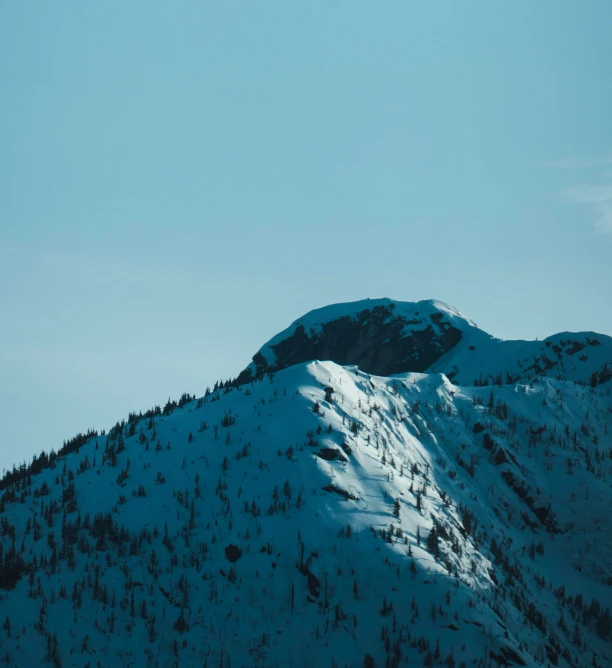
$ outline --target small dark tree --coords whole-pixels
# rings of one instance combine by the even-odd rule
[[[184,616],[184,612],[182,608],[179,616],[174,625],[174,629],[181,634],[185,633],[185,632],[189,631],[190,627],[187,621]]]
[[[401,518],[400,517],[400,503],[399,498],[397,498],[394,503],[393,516],[397,519]]]
[[[437,528],[434,524],[427,538],[426,543],[428,550],[432,553],[435,558],[438,558],[440,554],[439,545],[439,538]]]

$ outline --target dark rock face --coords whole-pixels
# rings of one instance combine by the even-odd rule
[[[346,500],[358,500],[358,498],[352,494],[345,490],[335,485],[330,484],[321,488],[325,491],[337,494],[341,496]]]
[[[317,454],[318,456],[326,461],[333,461],[348,462],[347,458],[336,448],[322,448]]]
[[[321,324],[321,333],[309,334],[301,324],[288,338],[270,347],[275,355],[275,364],[269,364],[262,354],[258,353],[253,357],[256,373],[249,369],[244,370],[238,377],[238,383],[244,383],[271,371],[277,371],[293,365],[313,360],[330,360],[342,365],[355,365],[368,373],[384,376],[405,372],[423,372],[460,341],[462,333],[446,320],[443,313],[437,313],[414,320],[408,320],[394,313],[394,308],[391,304],[362,311],[354,317],[343,317]]]

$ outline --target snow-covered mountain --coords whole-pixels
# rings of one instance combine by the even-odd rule
[[[597,334],[563,334],[540,342],[501,342],[478,329],[471,321],[441,302],[404,303],[369,300],[312,311],[263,347],[243,374],[198,398],[188,396],[118,422],[108,433],[79,435],[53,452],[9,472],[0,484],[0,660],[11,666],[428,666],[612,666],[612,435],[612,385],[604,370],[610,366],[611,338]]]

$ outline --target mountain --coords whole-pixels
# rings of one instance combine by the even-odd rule
[[[538,342],[501,342],[478,329],[474,323],[441,302],[398,303],[385,299],[313,311],[267,343],[237,380],[218,384],[199,399],[190,395],[121,420],[106,433],[87,432],[7,473],[0,483],[0,660],[9,666],[422,666],[612,666],[612,435],[612,382],[604,377],[611,339],[599,334],[568,334]],[[524,361],[539,356],[540,374]]]

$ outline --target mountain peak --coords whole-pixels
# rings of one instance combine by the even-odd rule
[[[253,362],[239,375],[238,382],[246,382],[265,373],[313,359],[330,360],[343,365],[357,365],[363,370],[373,374],[385,376],[408,371],[423,372],[455,346],[467,331],[478,327],[453,307],[439,300],[427,300],[416,302],[403,302],[386,298],[378,298],[330,305],[308,312],[270,340],[253,356]]]
[[[465,385],[485,385],[528,381],[540,375],[594,385],[606,383],[612,376],[612,338],[591,332],[556,334],[542,341],[503,341],[478,328],[473,321],[445,302],[433,299],[414,302],[404,302],[382,297],[329,305],[306,313],[262,346],[238,378],[238,383],[243,384],[268,373],[311,360],[331,360],[340,365],[354,365],[373,375],[386,376],[409,372],[445,373],[452,381]]]

